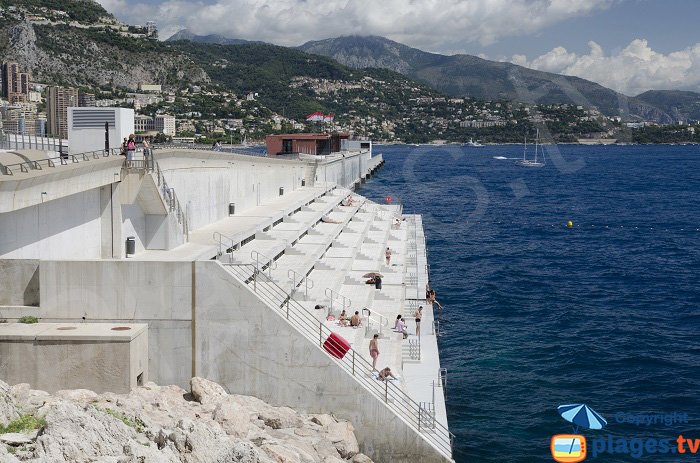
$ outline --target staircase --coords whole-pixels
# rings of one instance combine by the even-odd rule
[[[341,359],[327,354],[332,360],[357,381],[367,393],[384,402],[391,411],[398,416],[443,455],[451,459],[453,435],[443,424],[434,419],[432,411],[412,399],[398,385],[388,381],[383,382],[375,380],[371,375],[372,365],[351,347]],[[331,350],[334,346],[329,338],[332,332],[325,324],[271,279],[259,268],[252,264],[224,264],[220,263],[229,273],[238,280],[249,286],[259,299],[280,316],[295,330],[320,349],[328,353],[323,344],[331,343]]]

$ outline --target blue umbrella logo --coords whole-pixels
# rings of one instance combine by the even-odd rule
[[[607,425],[607,421],[599,414],[585,404],[568,404],[566,405],[560,405],[557,409],[562,418],[574,425],[574,433],[577,433],[579,427],[587,429],[598,430],[602,429]]]

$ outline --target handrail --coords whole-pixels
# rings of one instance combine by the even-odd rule
[[[366,307],[362,307],[362,313],[365,317],[365,312],[367,313],[366,317],[368,321],[366,325],[365,333],[368,334],[371,327],[371,322],[376,323],[379,327],[379,335],[382,336],[382,327],[388,326],[389,320],[385,317],[378,313],[379,319],[378,321],[370,315],[372,314],[371,310]],[[382,319],[384,319],[385,323],[382,323]]]
[[[106,158],[110,156],[120,155],[119,151],[115,149],[110,149],[109,151],[99,150],[76,154],[63,154],[58,156],[35,160],[26,161],[18,163],[2,165],[2,175],[15,175],[14,169],[19,169],[19,172],[27,173],[31,170],[43,170],[42,165],[49,167],[55,168],[57,163],[60,165],[66,165],[69,163],[78,163],[81,161],[87,161],[94,159]]]
[[[330,288],[326,288],[324,294],[329,298],[330,302],[329,315],[333,313],[333,301],[336,300],[341,299],[342,305],[343,310],[346,310],[351,307],[352,301],[348,298],[344,296]],[[333,294],[337,295],[334,298]]]
[[[255,259],[255,267],[257,271],[262,272],[267,268],[269,276],[271,277],[271,271],[277,268],[277,264],[274,259],[267,256],[257,251],[253,250],[250,255],[251,255],[251,259]],[[262,267],[260,264],[261,260],[260,258],[266,259],[262,261]]]
[[[297,278],[301,275],[292,269],[288,269],[288,277],[292,282],[292,291],[289,293],[292,294],[296,291],[297,286],[304,282],[305,286],[305,297],[308,297],[308,290],[314,288],[314,282],[308,276],[302,276],[297,281]]]
[[[187,217],[178,199],[174,188],[169,187],[160,167],[156,161],[153,167],[153,155],[151,155],[151,170],[156,170],[156,182],[162,197],[166,203],[169,209],[169,211],[174,213],[178,222],[182,227],[182,231],[186,241],[187,240],[189,228]],[[144,160],[144,169],[148,168],[147,167]]]
[[[245,283],[253,281],[253,291],[301,334],[327,353],[330,359],[363,385],[367,391],[386,404],[389,408],[420,434],[438,450],[451,458],[454,436],[445,425],[433,419],[426,427],[424,413],[419,404],[398,386],[389,381],[378,381],[371,377],[372,365],[354,349],[350,348],[342,358],[332,357],[324,347],[325,343],[333,343],[328,339],[332,331],[312,313],[289,295],[270,278],[258,271],[253,264],[223,264],[230,269],[230,273]]]
[[[212,236],[214,240],[218,242],[218,247],[217,256],[221,257],[225,254],[222,252],[223,246],[223,239],[230,241],[230,246],[226,248],[225,247],[226,251],[229,255],[229,262],[232,263],[233,261],[233,256],[232,252],[235,248],[236,243],[235,240],[224,234],[219,232],[214,232]],[[231,252],[227,252],[230,248]]]

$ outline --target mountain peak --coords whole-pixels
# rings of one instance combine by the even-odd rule
[[[251,41],[233,38],[229,38],[219,34],[198,35],[187,29],[182,29],[174,34],[165,41],[168,42],[185,40],[197,43],[204,43],[224,45],[261,44],[265,42],[257,41]]]

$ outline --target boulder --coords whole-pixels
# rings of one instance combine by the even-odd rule
[[[31,433],[10,433],[0,434],[0,443],[2,443],[13,446],[18,446],[31,443],[35,441],[37,436],[37,432],[33,432]]]
[[[60,398],[75,402],[88,403],[96,402],[100,396],[94,392],[89,390],[83,389],[77,389],[73,390],[61,390],[57,391],[54,395]]]
[[[8,384],[0,381],[0,425],[7,425],[11,421],[20,416],[17,410],[11,394],[11,389]]]
[[[234,402],[227,401],[218,404],[212,415],[212,417],[224,430],[228,435],[239,438],[243,438],[247,436],[251,425],[250,417],[248,411]]]
[[[320,414],[316,415],[311,415],[311,422],[312,422],[321,426],[325,427],[330,425],[331,424],[336,422],[335,418],[333,416],[326,414]]]
[[[10,387],[10,394],[18,409],[19,413],[24,414],[35,414],[39,408],[43,407],[47,402],[55,400],[50,394],[44,391],[36,390],[32,390],[29,384],[23,383]]]
[[[9,453],[5,446],[6,445],[0,445],[0,462],[7,463],[19,463],[20,461],[13,455]]]
[[[357,453],[354,457],[353,456],[352,463],[373,463],[373,461],[367,456],[361,453]]]
[[[223,387],[216,383],[199,377],[193,377],[190,382],[192,397],[201,404],[208,404],[217,403],[229,395],[228,394]]]
[[[354,434],[354,428],[351,423],[344,421],[339,421],[341,422],[331,423],[327,428],[327,438],[333,443],[340,454],[343,458],[348,459],[359,453],[359,445]]]
[[[258,418],[264,421],[264,424],[274,429],[291,428],[303,427],[303,421],[293,409],[286,407],[279,407],[277,408],[269,408],[259,413]]]

